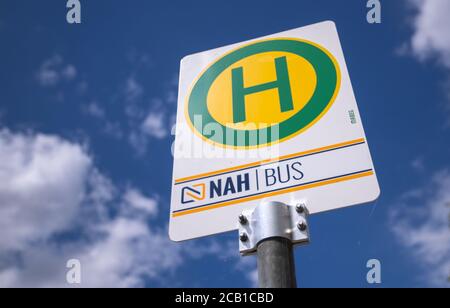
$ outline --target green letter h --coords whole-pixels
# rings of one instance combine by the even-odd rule
[[[246,120],[245,103],[245,96],[256,93],[272,89],[277,88],[279,96],[281,112],[289,111],[293,109],[293,103],[287,66],[286,57],[280,57],[275,59],[275,63],[277,79],[274,81],[266,83],[245,88],[244,86],[243,73],[243,68],[239,67],[232,70],[232,89],[233,111],[233,119],[234,123],[244,122]]]

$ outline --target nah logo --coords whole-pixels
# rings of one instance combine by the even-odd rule
[[[192,203],[192,202],[204,200],[206,196],[206,186],[203,182],[202,184],[198,184],[191,186],[193,187],[187,186],[182,189],[182,204]]]
[[[228,53],[209,66],[196,80],[187,98],[186,115],[189,124],[196,134],[215,145],[238,148],[249,148],[269,145],[281,142],[306,130],[317,122],[330,108],[338,94],[340,83],[340,71],[336,60],[328,51],[315,43],[296,39],[269,39],[246,45]],[[212,129],[204,129],[210,123],[220,127],[223,133],[210,133]],[[252,134],[265,137],[252,138]]]
[[[212,180],[207,183],[208,185],[204,183],[187,186],[183,187],[181,191],[181,200],[182,204],[193,203],[191,202],[201,201],[205,199],[208,193],[208,198],[212,199],[230,195],[247,191],[251,190],[250,176],[249,172],[244,174],[240,174],[232,177],[220,178],[216,180]],[[209,187],[208,192],[205,190],[207,186]]]

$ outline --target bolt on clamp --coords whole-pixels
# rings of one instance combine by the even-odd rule
[[[270,201],[262,203],[252,210],[246,210],[238,217],[239,231],[239,250],[242,255],[249,255],[256,252],[258,244],[264,240],[277,237],[281,237],[290,240],[293,245],[305,244],[309,243],[309,230],[307,222],[308,211],[304,203],[300,203],[295,205],[287,205],[283,203]]]

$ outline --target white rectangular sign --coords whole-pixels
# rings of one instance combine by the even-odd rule
[[[328,21],[188,56],[181,61],[176,138],[174,149],[174,165],[169,234],[172,240],[180,241],[237,229],[237,217],[243,210],[253,208],[263,201],[277,201],[289,204],[305,203],[310,214],[373,201],[378,198],[380,191],[335,24]]]

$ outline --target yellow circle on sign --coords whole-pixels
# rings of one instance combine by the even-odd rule
[[[207,107],[212,117],[219,123],[227,127],[235,129],[248,129],[250,125],[256,126],[255,129],[278,124],[288,119],[297,113],[309,102],[315,91],[317,83],[317,77],[314,68],[308,61],[301,57],[292,53],[275,51],[277,52],[268,52],[252,55],[237,62],[230,66],[221,73],[212,84],[207,96]],[[280,109],[279,96],[276,88],[247,95],[245,99],[246,121],[238,123],[233,123],[232,88],[232,70],[239,67],[243,67],[244,86],[249,87],[277,80],[276,69],[274,63],[275,59],[281,57],[286,57],[293,102],[293,109],[284,113]]]

